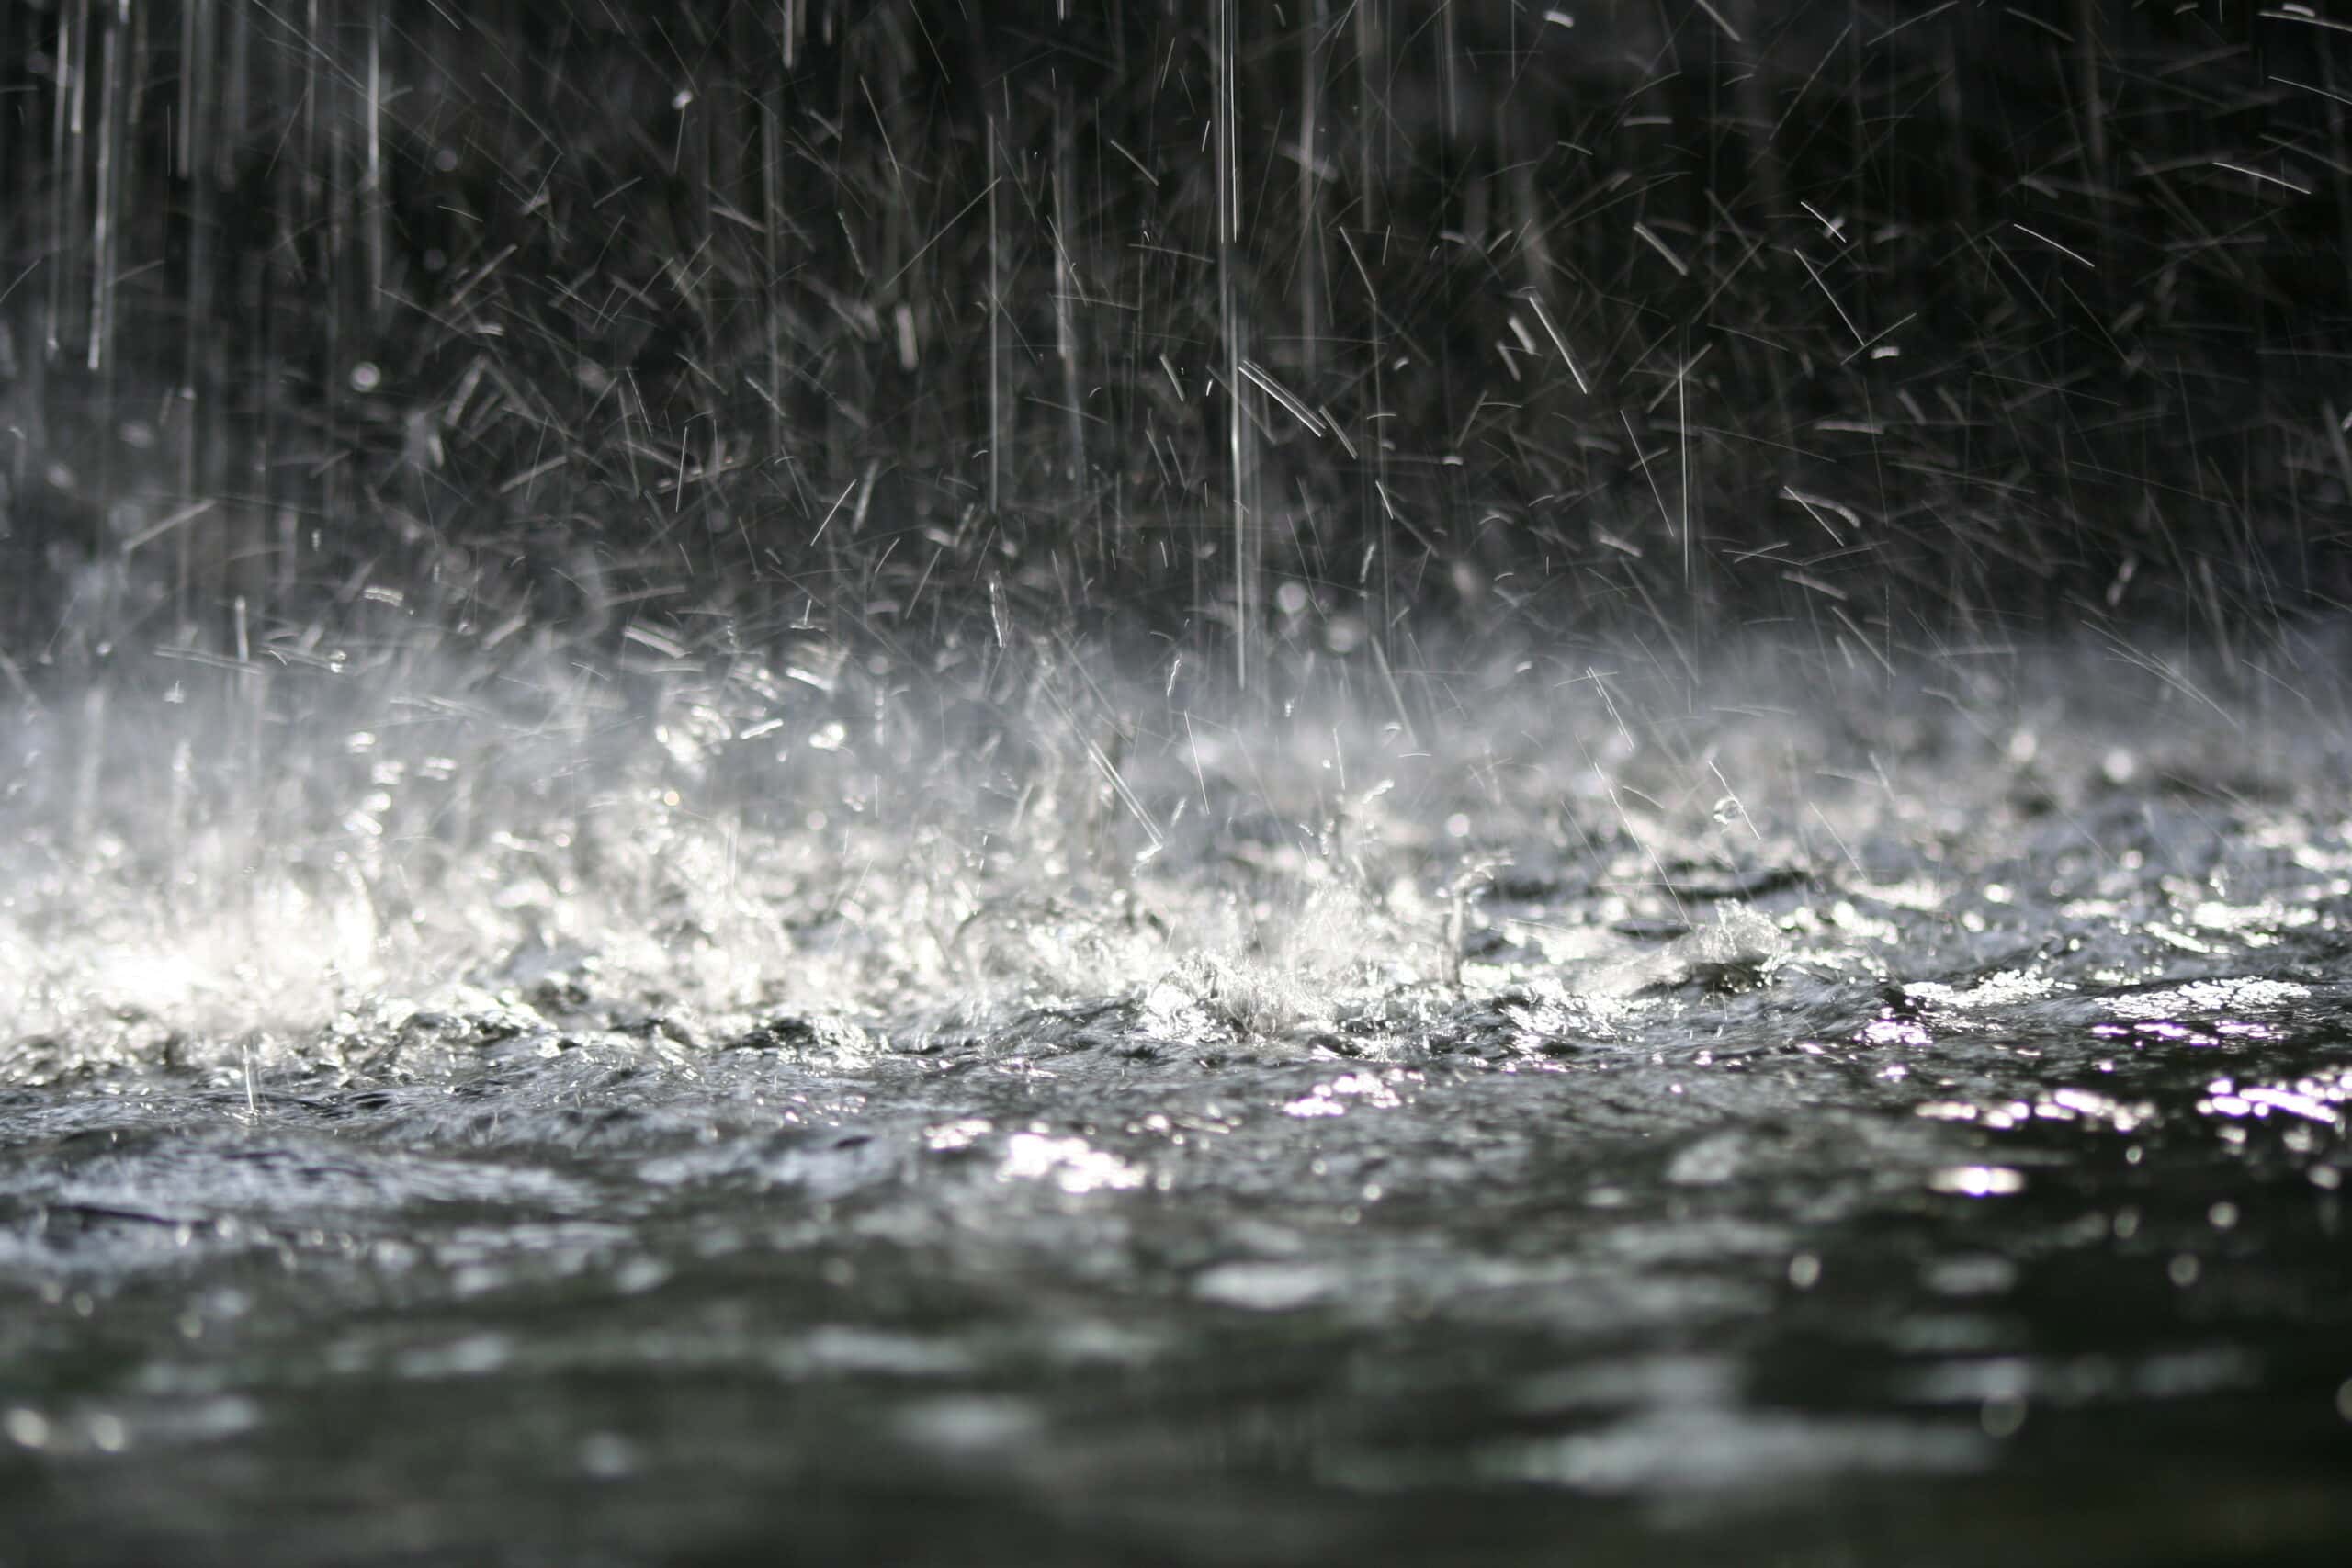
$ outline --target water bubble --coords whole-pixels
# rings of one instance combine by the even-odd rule
[[[373,392],[380,385],[382,378],[379,367],[372,362],[363,360],[354,366],[349,374],[349,382],[354,390],[362,393]]]

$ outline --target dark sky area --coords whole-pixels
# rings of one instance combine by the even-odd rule
[[[616,596],[676,589],[757,625],[807,616],[900,636],[955,618],[987,582],[1027,615],[1080,621],[1125,604],[1190,627],[1251,626],[1275,596],[1555,626],[1708,606],[1739,617],[2216,621],[2328,606],[2352,591],[2346,507],[2343,36],[2314,19],[2239,6],[1753,5],[1291,4],[63,4],[8,11],[0,128],[5,625],[53,655],[61,595],[130,636],[232,637],[231,606],[287,620],[390,583],[451,615],[491,604],[596,626]]]

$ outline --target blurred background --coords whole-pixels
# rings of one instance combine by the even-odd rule
[[[1508,0],[689,0],[685,3],[16,0],[0,19],[0,641],[13,675],[162,644],[242,658],[387,604],[454,634],[760,644],[787,633],[920,640],[990,613],[1036,627],[1151,629],[1236,660],[1288,637],[1344,658],[1418,615],[1544,640],[1649,626],[1693,645],[1743,621],[1872,645],[2096,622],[2217,635],[2335,607],[2349,593],[2345,28],[2311,6],[1608,0],[1546,7]]]

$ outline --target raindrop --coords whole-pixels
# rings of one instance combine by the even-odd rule
[[[127,1448],[129,1441],[128,1428],[120,1418],[111,1414],[100,1412],[88,1416],[86,1426],[92,1447],[103,1453],[119,1454]]]

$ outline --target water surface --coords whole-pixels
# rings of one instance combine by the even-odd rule
[[[1967,1562],[2334,1561],[2352,1531],[2352,1258],[2342,1230],[2352,1083],[2352,829],[2342,722],[2311,679],[2221,687],[2080,649],[1993,671],[1718,685],[1713,705],[1588,671],[1466,671],[1455,704],[1346,700],[1207,725],[1173,682],[975,727],[677,695],[529,747],[485,723],[407,737],[356,712],[264,747],[278,785],[259,801],[201,746],[106,763],[79,823],[56,797],[20,806],[1,954],[17,997],[0,1101],[0,1553],[10,1562],[1224,1562],[1643,1560]],[[56,779],[88,735],[62,720],[28,731],[26,777]]]

